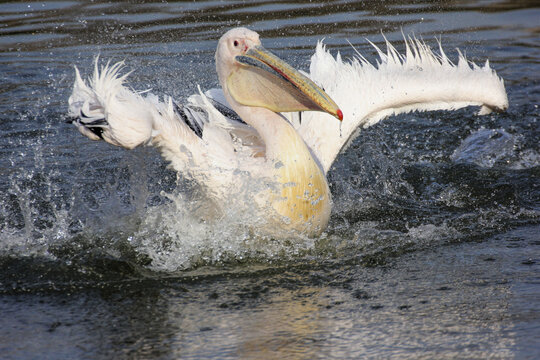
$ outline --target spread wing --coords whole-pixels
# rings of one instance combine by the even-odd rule
[[[508,100],[503,81],[490,67],[488,61],[481,67],[471,63],[460,53],[457,64],[452,63],[447,57],[439,43],[439,54],[434,53],[424,42],[414,39],[405,40],[406,50],[405,55],[400,54],[388,41],[386,54],[373,44],[380,58],[374,66],[361,55],[350,61],[343,61],[338,53],[335,58],[326,50],[323,44],[319,42],[311,61],[309,77],[325,90],[334,100],[343,111],[344,118],[342,124],[330,115],[319,112],[288,113],[286,115],[319,160],[325,172],[329,170],[336,157],[358,133],[359,129],[368,127],[391,115],[416,111],[443,110],[453,110],[472,105],[481,107],[480,114],[487,114],[493,110],[502,111],[508,107]]]
[[[129,149],[146,144],[158,147],[163,155],[177,171],[196,180],[209,189],[227,191],[228,186],[234,186],[234,171],[246,168],[255,173],[262,167],[265,148],[261,139],[253,128],[245,123],[232,111],[209,98],[201,93],[190,97],[185,105],[178,104],[169,98],[162,102],[157,96],[147,93],[133,91],[124,85],[128,74],[120,75],[123,63],[109,64],[99,67],[97,58],[93,75],[86,83],[81,77],[77,68],[73,91],[69,101],[69,114],[72,118],[72,122],[82,134],[93,140],[103,140],[111,144]],[[218,197],[224,194],[212,194]]]

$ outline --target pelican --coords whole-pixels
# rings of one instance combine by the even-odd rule
[[[215,55],[216,67],[221,89],[214,89],[191,96],[183,106],[168,98],[161,100],[151,93],[131,91],[125,85],[128,74],[120,75],[123,62],[99,67],[96,58],[94,74],[87,82],[83,81],[77,67],[73,92],[69,99],[69,114],[78,130],[90,139],[100,140],[129,149],[145,144],[158,147],[162,155],[180,175],[195,180],[204,188],[209,199],[224,213],[231,204],[229,194],[242,192],[250,210],[256,212],[261,220],[261,227],[273,235],[282,231],[316,236],[326,229],[330,217],[332,202],[326,175],[337,156],[357,134],[359,129],[370,126],[391,115],[412,111],[451,110],[473,105],[480,107],[480,114],[506,110],[508,101],[503,81],[487,63],[482,67],[469,63],[460,52],[458,64],[451,63],[439,44],[438,55],[420,40],[405,38],[406,51],[403,56],[387,41],[387,52],[373,44],[380,58],[375,66],[360,55],[351,61],[343,61],[339,54],[334,58],[319,41],[311,61],[309,74],[298,71],[264,48],[257,33],[245,28],[236,28],[227,32],[219,39]],[[241,188],[245,177],[260,180],[257,188]]]

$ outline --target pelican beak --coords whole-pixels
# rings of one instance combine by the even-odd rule
[[[279,58],[258,44],[248,49],[244,55],[236,56],[235,60],[240,65],[228,76],[227,85],[230,94],[238,102],[244,105],[262,107],[278,112],[304,111],[309,110],[327,112],[341,121],[343,117],[343,113],[327,93],[307,77]]]

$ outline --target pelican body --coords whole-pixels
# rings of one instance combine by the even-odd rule
[[[225,33],[219,40],[215,56],[217,73],[221,87],[190,97],[185,105],[178,105],[169,98],[162,102],[155,95],[133,92],[123,85],[127,75],[118,75],[123,63],[98,68],[97,59],[93,78],[86,85],[77,69],[73,93],[69,99],[70,115],[80,132],[91,139],[101,140],[130,149],[143,144],[149,144],[159,147],[163,155],[180,174],[193,178],[205,188],[209,197],[225,212],[228,205],[228,194],[238,186],[240,178],[247,175],[261,180],[266,185],[264,189],[244,189],[252,203],[250,207],[259,213],[266,232],[273,234],[283,231],[317,235],[325,229],[330,217],[332,201],[326,175],[338,153],[353,139],[359,127],[367,127],[392,114],[418,110],[454,109],[470,105],[482,106],[481,113],[507,109],[508,103],[502,80],[488,67],[469,66],[461,54],[458,65],[451,64],[440,47],[441,55],[436,55],[424,44],[416,40],[406,41],[406,56],[400,55],[389,43],[386,55],[378,49],[381,62],[378,69],[361,57],[348,63],[329,55],[320,42],[312,61],[309,78],[262,47],[258,33],[245,28],[236,28]]]
[[[277,191],[270,191],[262,202],[269,202],[276,213],[274,221],[287,228],[309,233],[319,232],[326,227],[330,216],[331,204],[331,196],[324,172],[316,162],[304,141],[291,124],[280,112],[315,110],[326,111],[341,120],[343,116],[341,111],[335,103],[319,86],[268,51],[262,47],[258,34],[245,28],[230,30],[219,40],[216,55],[216,68],[225,99],[230,107],[249,125],[253,127],[265,145],[265,160],[263,167],[269,177],[275,179],[278,185]]]

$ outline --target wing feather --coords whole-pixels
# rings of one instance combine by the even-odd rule
[[[81,78],[79,70],[75,67],[75,81],[72,94],[69,99],[69,114],[72,118],[72,122],[82,134],[93,140],[103,140],[111,144],[129,149],[146,144],[155,146],[160,149],[162,156],[169,161],[172,167],[184,176],[192,178],[211,191],[213,196],[222,197],[229,187],[235,185],[233,173],[238,169],[251,168],[255,170],[262,165],[262,160],[256,158],[264,152],[264,146],[256,131],[240,119],[233,111],[214,103],[201,92],[190,97],[185,105],[179,105],[169,97],[162,101],[157,96],[147,92],[135,92],[124,85],[129,74],[120,75],[124,63],[109,64],[100,67],[96,58],[93,76],[86,82]]]
[[[502,111],[508,107],[508,101],[503,81],[490,67],[488,62],[481,67],[471,63],[458,51],[458,61],[456,66],[449,60],[439,43],[439,54],[434,53],[424,42],[414,38],[405,39],[405,55],[400,54],[391,43],[386,40],[386,53],[370,42],[380,56],[375,65],[369,62],[361,55],[347,62],[342,60],[339,52],[334,58],[320,41],[311,60],[309,76],[327,92],[342,109],[344,116],[342,124],[330,115],[318,112],[303,112],[301,122],[298,113],[289,113],[287,116],[321,163],[325,172],[329,170],[336,157],[356,135],[359,129],[368,127],[391,115],[416,111],[443,110],[453,110],[472,105],[481,107],[480,114],[486,114],[493,110]]]

